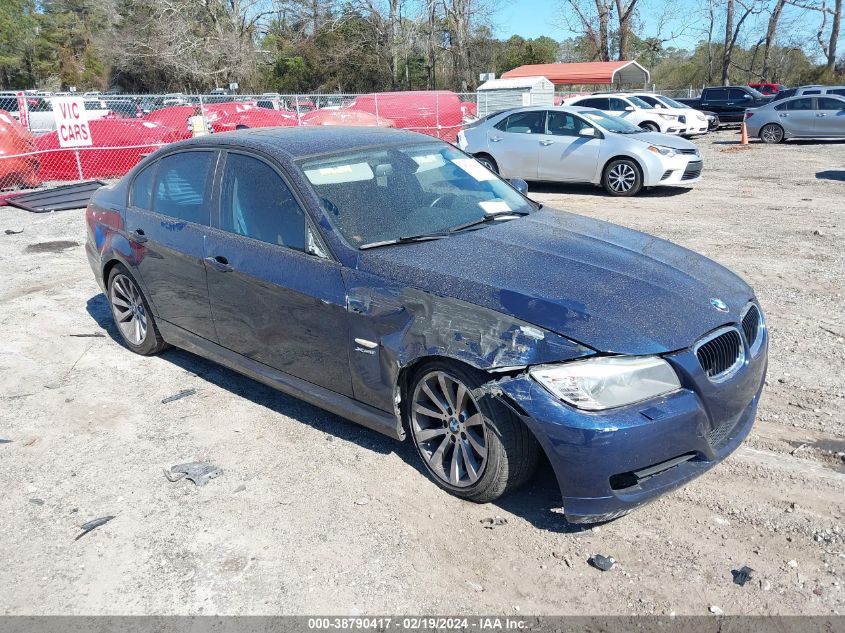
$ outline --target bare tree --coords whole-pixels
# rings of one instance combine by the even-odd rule
[[[772,48],[774,44],[781,15],[786,4],[786,0],[776,0],[775,4],[772,9],[770,15],[767,25],[767,29],[764,43],[764,47],[761,76],[765,80],[771,79],[771,70],[770,65]]]

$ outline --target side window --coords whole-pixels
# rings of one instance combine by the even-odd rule
[[[567,112],[551,111],[548,113],[547,128],[547,133],[551,135],[562,136],[578,136],[580,130],[585,128],[590,127],[585,121]]]
[[[747,100],[747,97],[751,96],[743,90],[735,88],[729,88],[728,91],[728,98],[733,101],[738,101]]]
[[[495,126],[497,129],[511,133],[516,133],[533,134],[542,133],[545,125],[544,121],[545,111],[527,111],[513,114]]]
[[[619,98],[609,98],[609,106],[607,109],[611,111],[625,111],[631,104],[624,100]]]
[[[14,97],[10,98],[0,98],[0,109],[6,110],[8,112],[17,112],[18,110],[17,99]]]
[[[805,90],[800,94],[805,95],[810,95],[821,94],[821,90],[819,89],[807,89],[809,90]]]
[[[156,212],[189,222],[200,224],[209,224],[209,206],[206,201],[207,187],[215,152],[209,151],[186,151],[168,156],[160,160],[154,193],[153,208]]]
[[[130,195],[130,205],[141,209],[148,210],[152,208],[152,200],[153,186],[158,162],[155,162],[142,170],[134,179]]]
[[[268,164],[254,157],[230,153],[227,157],[223,176],[221,196],[221,228],[230,232],[273,244],[304,251],[306,226],[304,213],[285,182]]]
[[[817,97],[817,104],[818,102],[817,109],[820,110],[833,110],[837,111],[845,109],[845,101],[828,97]]]
[[[805,111],[814,109],[813,104],[813,98],[799,98],[791,101],[787,102],[786,109],[790,111]]]
[[[837,89],[832,89],[828,91],[831,94],[833,94],[845,96],[845,88],[835,88]]]
[[[728,90],[724,88],[714,88],[705,91],[704,94],[708,100],[720,101],[728,99]]]
[[[601,110],[609,110],[609,100],[606,98],[589,98],[578,102],[574,105],[585,107],[589,107]]]

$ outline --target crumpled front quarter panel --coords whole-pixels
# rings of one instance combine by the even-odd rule
[[[442,357],[457,360],[482,370],[494,370],[567,360],[593,354],[593,350],[513,317],[451,297],[441,296],[385,280],[381,277],[351,269],[344,269],[344,279],[347,289],[351,345],[351,369],[355,398],[386,411],[392,411],[394,406],[394,391],[400,370],[423,357]],[[376,349],[368,350],[354,343],[355,338],[377,343]]]

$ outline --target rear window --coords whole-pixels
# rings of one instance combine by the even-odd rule
[[[130,195],[130,205],[142,209],[147,210],[151,209],[153,187],[156,170],[158,163],[156,162],[142,170],[136,177],[133,183]]]
[[[170,155],[160,160],[154,195],[154,210],[159,213],[197,224],[209,224],[209,206],[205,202],[210,170],[215,153],[210,151],[188,151]]]

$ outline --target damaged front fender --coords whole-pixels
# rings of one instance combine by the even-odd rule
[[[396,390],[402,370],[426,358],[450,358],[484,371],[516,370],[530,365],[563,361],[594,354],[593,350],[561,336],[510,316],[454,298],[435,295],[415,288],[385,284],[383,278],[345,268],[344,274],[347,291],[351,343],[350,360],[354,395],[356,399],[386,411],[394,411],[397,405]]]

